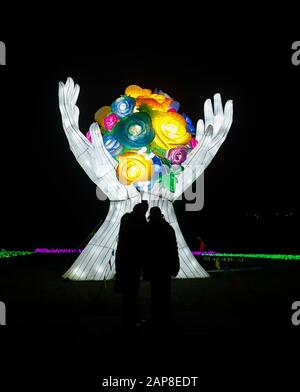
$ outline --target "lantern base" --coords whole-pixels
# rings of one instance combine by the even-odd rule
[[[117,244],[121,218],[127,212],[132,211],[134,205],[140,202],[140,196],[123,201],[111,201],[108,214],[104,222],[73,264],[70,268],[63,276],[63,278],[73,280],[104,280],[113,279],[115,274],[115,255]],[[176,278],[202,278],[209,277],[208,273],[205,271],[193,255],[185,241],[177,221],[173,205],[169,200],[156,197],[148,193],[144,193],[141,198],[149,203],[149,208],[156,206],[160,208],[167,222],[168,221],[175,231],[177,241],[180,264],[180,270]]]

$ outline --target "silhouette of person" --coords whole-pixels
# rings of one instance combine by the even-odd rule
[[[136,300],[139,288],[141,277],[143,255],[145,251],[146,241],[145,231],[147,222],[145,214],[148,209],[148,203],[143,201],[142,203],[135,205],[131,213],[127,213],[122,217],[120,227],[118,243],[115,262],[115,284],[114,291],[122,293],[122,324],[124,329],[131,330],[136,326],[137,321]]]
[[[149,216],[149,222],[147,225],[147,235],[148,241],[153,240],[153,244],[147,249],[143,271],[143,278],[150,281],[151,299],[153,320],[154,332],[166,332],[170,326],[171,318],[171,277],[177,276],[180,268],[176,238],[174,230],[170,224],[166,222],[159,207],[152,207]]]

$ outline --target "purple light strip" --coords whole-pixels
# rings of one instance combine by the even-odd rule
[[[51,254],[64,253],[81,253],[82,251],[82,249],[78,249],[64,248],[50,248],[52,249],[46,248],[36,248],[35,253],[46,253]]]
[[[191,252],[195,255],[210,255],[217,254],[217,252],[211,251],[193,251]]]

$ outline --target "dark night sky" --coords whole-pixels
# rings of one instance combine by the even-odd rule
[[[212,98],[214,93],[220,92],[224,101],[234,99],[234,120],[227,139],[205,173],[205,208],[199,212],[185,212],[183,201],[175,204],[180,224],[191,246],[195,246],[196,235],[201,235],[212,248],[249,250],[255,243],[260,250],[295,250],[298,244],[296,228],[299,221],[299,195],[298,186],[299,96],[300,67],[291,65],[291,44],[297,37],[270,40],[261,36],[224,38],[214,39],[208,34],[187,30],[175,40],[152,39],[151,30],[135,37],[133,41],[120,43],[107,29],[52,37],[33,35],[23,41],[7,36],[6,41],[8,66],[0,68],[1,100],[0,128],[2,132],[1,175],[1,207],[2,235],[0,247],[21,248],[68,246],[78,247],[108,211],[108,202],[99,202],[95,196],[95,186],[76,162],[70,150],[62,128],[58,104],[58,81],[64,81],[70,75],[81,87],[78,104],[80,111],[80,128],[86,133],[97,109],[112,102],[130,84],[137,84],[151,89],[160,88],[181,102],[182,108],[194,121],[203,116],[203,105],[206,98]],[[258,211],[264,214],[260,223],[245,214]],[[293,211],[291,218],[274,217],[275,212]]]

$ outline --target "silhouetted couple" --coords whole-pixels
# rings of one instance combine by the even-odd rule
[[[123,325],[125,329],[134,329],[138,322],[137,318],[136,303],[141,277],[145,280],[150,281],[153,323],[156,333],[162,330],[169,327],[171,319],[171,276],[175,277],[180,270],[176,238],[174,230],[165,220],[159,207],[152,207],[149,216],[149,222],[147,222],[145,215],[148,209],[148,202],[143,202],[135,206],[132,212],[124,215],[121,220],[118,245],[116,253],[116,260],[115,291],[123,293],[122,302],[122,315]]]

